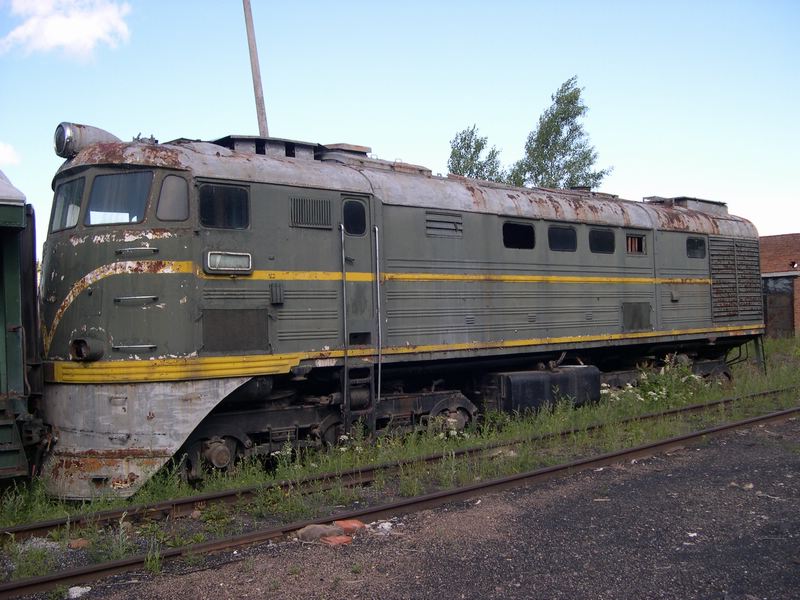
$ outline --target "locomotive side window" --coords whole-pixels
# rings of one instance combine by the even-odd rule
[[[366,212],[364,204],[355,200],[345,200],[343,207],[343,224],[346,233],[350,235],[363,235],[366,230]]]
[[[533,249],[535,246],[535,233],[533,225],[509,222],[503,223],[503,243],[506,248],[523,249]]]
[[[55,196],[54,205],[53,218],[51,226],[51,232],[56,232],[65,229],[73,227],[77,224],[79,215],[85,180],[83,177],[61,184],[57,187]]]
[[[96,176],[92,185],[85,221],[86,225],[133,223],[141,222],[144,218],[145,210],[153,176],[151,170],[131,173],[121,173]]]
[[[645,240],[645,236],[641,235],[627,234],[626,237],[626,250],[628,254],[646,254]]]
[[[233,186],[204,184],[199,189],[199,203],[200,221],[203,226],[211,228],[234,229],[247,229],[249,222],[248,189]]]
[[[614,254],[615,250],[615,240],[613,230],[607,229],[591,229],[589,233],[589,239],[590,251],[593,253]]]
[[[706,257],[706,250],[705,239],[689,237],[686,241],[686,245],[687,257],[703,259]]]
[[[179,176],[173,175],[169,175],[163,179],[159,198],[156,215],[159,220],[166,221],[183,221],[187,219],[189,214],[188,186],[186,180]]]
[[[548,235],[549,249],[555,251],[574,252],[577,248],[577,235],[574,227],[556,226],[550,226],[548,230]]]

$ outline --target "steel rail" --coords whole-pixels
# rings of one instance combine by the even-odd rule
[[[478,483],[459,488],[437,492],[373,507],[330,515],[323,518],[306,520],[184,547],[165,550],[160,553],[161,561],[182,556],[204,554],[258,544],[282,537],[311,524],[325,523],[335,519],[366,519],[375,520],[391,516],[397,516],[437,507],[479,495],[546,481],[558,477],[634,459],[643,458],[683,447],[688,443],[710,436],[717,436],[739,429],[787,420],[800,414],[800,406],[738,421],[626,449]],[[59,573],[0,584],[0,599],[49,590],[56,586],[83,583],[107,576],[144,567],[149,557],[146,553],[125,559],[63,571]]]
[[[67,526],[79,528],[88,525],[104,526],[123,519],[140,520],[168,515],[175,517],[188,516],[198,504],[219,503],[235,503],[260,493],[278,489],[285,490],[292,488],[312,488],[317,491],[328,489],[334,485],[355,487],[373,482],[377,472],[394,470],[416,463],[431,463],[456,457],[469,456],[506,447],[597,431],[609,425],[624,425],[636,422],[653,420],[681,414],[692,414],[731,404],[738,401],[796,391],[798,387],[788,387],[718,400],[634,416],[616,421],[603,422],[541,435],[504,440],[430,455],[418,458],[387,462],[355,468],[346,471],[325,473],[296,480],[283,481],[217,492],[212,492],[154,503],[82,514],[4,528],[0,529],[0,537],[5,538],[11,534],[17,541],[36,536],[44,536],[54,529]]]

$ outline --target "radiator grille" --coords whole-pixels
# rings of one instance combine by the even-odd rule
[[[331,200],[323,199],[297,198],[290,198],[290,226],[297,227],[328,229],[332,229],[331,216]]]
[[[715,237],[710,237],[709,242],[710,267],[712,278],[712,314],[714,322],[728,322],[746,320],[760,321],[763,316],[758,240]]]

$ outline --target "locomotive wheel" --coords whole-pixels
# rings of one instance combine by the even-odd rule
[[[209,439],[203,439],[190,442],[180,461],[181,477],[188,482],[193,482],[203,480],[205,474],[214,470],[226,471],[234,465],[237,459],[242,458],[242,450],[237,440],[229,436],[220,437],[216,436]]]
[[[724,385],[732,382],[733,376],[730,370],[726,367],[722,368],[715,369],[705,377],[707,381],[717,384]]]
[[[464,430],[471,421],[470,414],[463,408],[459,407],[454,409],[446,408],[430,415],[428,421],[429,425],[433,420],[433,423],[439,422],[442,431],[455,431],[460,432]]]
[[[342,421],[336,416],[328,416],[320,423],[319,430],[319,437],[324,447],[332,447],[336,445],[343,432]]]
[[[462,408],[458,408],[455,410],[451,410],[445,411],[444,417],[445,417],[447,424],[450,428],[460,432],[464,430],[471,421],[470,416],[466,410]]]

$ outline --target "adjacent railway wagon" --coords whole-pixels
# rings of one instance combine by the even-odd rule
[[[40,420],[35,417],[41,396],[40,352],[36,295],[34,215],[32,207],[26,203],[24,195],[11,184],[0,170],[0,333],[0,441],[0,479],[28,476],[37,470],[37,459],[45,448],[42,436],[44,430]]]
[[[52,493],[78,499],[108,491],[128,496],[169,459],[180,453],[189,477],[200,477],[204,466],[226,468],[237,456],[270,453],[285,444],[315,445],[330,441],[359,421],[372,430],[415,426],[436,415],[462,427],[482,410],[532,408],[558,392],[582,401],[598,396],[600,379],[675,352],[693,360],[699,373],[724,370],[726,353],[763,333],[757,232],[748,221],[728,214],[724,204],[688,198],[651,198],[639,203],[585,190],[522,189],[459,177],[440,177],[421,167],[371,158],[367,147],[230,136],[213,142],[136,140],[126,144],[100,129],[64,123],[56,131],[56,149],[66,160],[54,178],[55,199],[43,259],[40,295],[47,390],[45,417],[58,440],[43,468]]]

